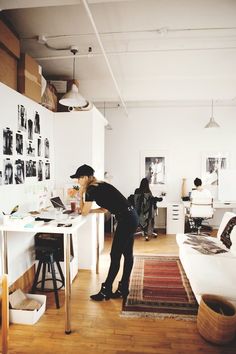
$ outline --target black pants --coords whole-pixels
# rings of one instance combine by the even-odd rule
[[[124,258],[124,262],[123,273],[121,281],[123,287],[128,287],[129,279],[132,270],[133,264],[133,252],[134,234],[137,228],[139,221],[136,211],[133,209],[123,213],[117,218],[118,222],[114,236],[110,254],[111,260],[109,271],[105,283],[106,286],[111,288],[114,280],[119,270],[120,266],[120,261],[123,253]]]

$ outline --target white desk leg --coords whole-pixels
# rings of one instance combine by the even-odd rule
[[[99,272],[99,247],[100,249],[99,242],[99,213],[97,213],[96,216],[96,274],[100,273]]]
[[[8,279],[6,274],[3,274],[2,279],[2,352],[3,354],[7,354],[8,352],[9,331],[9,298]]]
[[[66,335],[71,333],[71,309],[70,305],[71,291],[70,271],[70,234],[68,234],[64,233],[64,257],[65,277],[65,331]]]

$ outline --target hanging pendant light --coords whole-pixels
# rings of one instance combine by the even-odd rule
[[[212,99],[211,114],[210,120],[205,127],[206,128],[219,128],[220,126],[215,120],[213,114],[213,101]]]
[[[78,107],[82,108],[88,106],[89,102],[85,100],[85,98],[80,94],[79,93],[77,85],[75,83],[75,54],[79,53],[78,52],[78,49],[75,47],[71,47],[70,51],[72,52],[74,56],[73,61],[73,83],[71,88],[59,101],[60,104],[65,106],[72,107]]]

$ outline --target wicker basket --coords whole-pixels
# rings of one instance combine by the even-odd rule
[[[217,344],[224,344],[229,342],[234,339],[236,332],[236,310],[233,305],[222,297],[214,295],[203,295],[200,304],[198,312],[197,321],[197,327],[202,337],[208,341]]]

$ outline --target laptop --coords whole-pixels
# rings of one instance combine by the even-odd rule
[[[61,197],[52,197],[54,198],[50,198],[50,200],[52,204],[54,207],[55,208],[62,208],[64,210],[63,213],[64,214],[70,214],[74,213],[71,209],[67,210],[66,209],[66,208],[61,199],[59,198]]]

